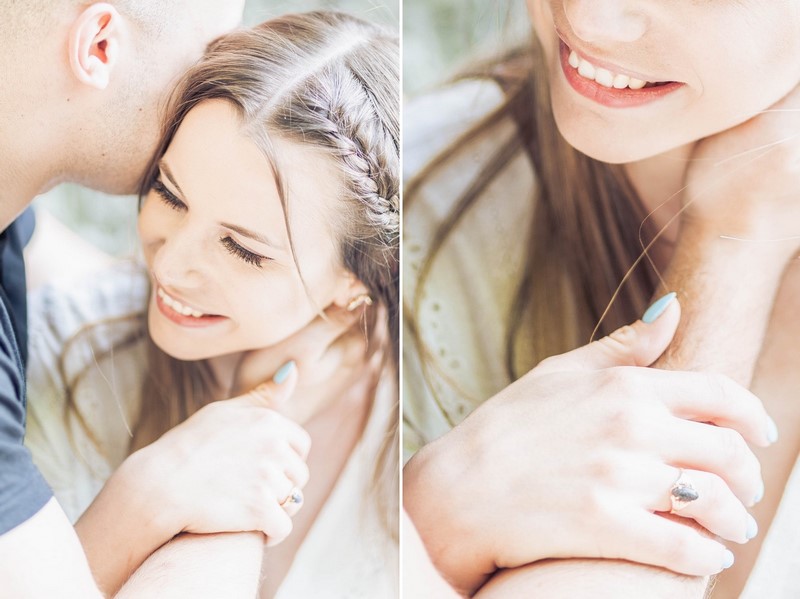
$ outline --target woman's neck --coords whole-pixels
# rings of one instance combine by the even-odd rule
[[[670,223],[671,219],[677,215],[682,205],[685,176],[695,144],[691,143],[668,152],[635,162],[626,164],[624,168],[631,182],[641,199],[645,209],[656,226],[656,230],[660,231]],[[671,245],[675,241],[678,231],[678,219],[662,233],[662,238]]]
[[[243,356],[242,352],[235,353],[209,358],[207,362],[223,396],[216,398],[217,400],[229,398],[235,382],[234,378],[239,364]]]

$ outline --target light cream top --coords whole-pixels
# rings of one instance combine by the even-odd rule
[[[503,365],[508,316],[521,273],[534,203],[535,179],[530,161],[522,152],[496,179],[443,245],[426,281],[418,311],[413,311],[419,268],[430,247],[434,232],[474,176],[504,139],[514,134],[514,124],[508,121],[494,134],[469,145],[460,145],[455,158],[429,179],[404,214],[404,301],[411,310],[427,354],[427,361],[420,360],[420,350],[407,326],[404,337],[404,452],[406,460],[425,444],[445,433],[481,403],[510,384]],[[502,102],[503,94],[493,82],[466,80],[414,101],[404,110],[404,174],[407,181],[431,159]],[[800,481],[800,468],[795,467],[780,507],[741,598],[745,599],[787,599],[800,597]],[[427,378],[423,376],[423,363],[428,364]]]
[[[141,269],[131,264],[116,264],[114,268],[86,279],[37,289],[29,298],[29,320],[28,425],[26,443],[33,453],[34,459],[68,516],[74,521],[83,513],[116,467],[127,457],[130,438],[128,430],[134,427],[139,410],[141,385],[145,363],[144,345],[141,340],[120,348],[121,341],[141,331],[141,320],[132,319],[113,326],[93,329],[93,352],[89,343],[78,343],[67,355],[67,378],[85,369],[85,375],[75,390],[75,399],[100,445],[99,451],[83,428],[74,423],[66,426],[64,382],[57,366],[65,345],[83,325],[129,314],[141,314],[147,302],[147,278]],[[275,597],[282,599],[309,597],[327,599],[397,597],[398,549],[381,524],[380,516],[369,492],[374,465],[392,409],[391,393],[379,393],[367,426],[330,495],[297,552],[293,562]]]

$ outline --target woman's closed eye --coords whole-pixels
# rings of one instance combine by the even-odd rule
[[[229,236],[222,236],[219,240],[223,247],[232,255],[238,258],[248,264],[259,268],[263,268],[263,262],[272,259],[251,251],[242,246]],[[152,188],[166,205],[175,210],[180,211],[184,211],[188,209],[187,205],[168,189],[159,176],[153,182]]]
[[[176,210],[182,211],[187,208],[186,204],[182,201],[165,186],[159,175],[153,182],[152,188],[166,205]]]
[[[220,237],[220,242],[227,250],[231,254],[237,257],[246,263],[254,266],[261,269],[264,261],[272,260],[270,258],[257,254],[241,246],[229,236]]]

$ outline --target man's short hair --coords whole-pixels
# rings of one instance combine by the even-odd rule
[[[6,28],[14,35],[27,35],[36,29],[40,29],[51,21],[60,19],[69,12],[90,4],[87,0],[0,0]],[[159,37],[179,7],[179,0],[102,0],[112,5],[127,19],[148,37]]]

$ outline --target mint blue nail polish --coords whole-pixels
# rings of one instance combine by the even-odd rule
[[[647,310],[642,317],[642,321],[647,324],[650,324],[656,321],[665,311],[670,304],[677,296],[676,292],[671,292],[654,302]]]
[[[765,493],[765,489],[763,481],[762,482],[761,480],[759,489],[754,500],[754,503],[759,503],[763,498]]]
[[[283,365],[274,375],[273,380],[276,384],[282,384],[286,381],[296,365],[294,361],[290,361]]]
[[[723,555],[723,560],[722,569],[726,569],[730,568],[733,564],[735,560],[734,555],[731,551],[726,549]]]
[[[756,521],[752,515],[748,514],[748,520],[747,524],[746,537],[748,540],[752,539],[756,537],[758,533],[758,525]]]
[[[777,426],[773,419],[768,416],[767,427],[767,438],[769,443],[775,443],[778,439],[779,435]]]

